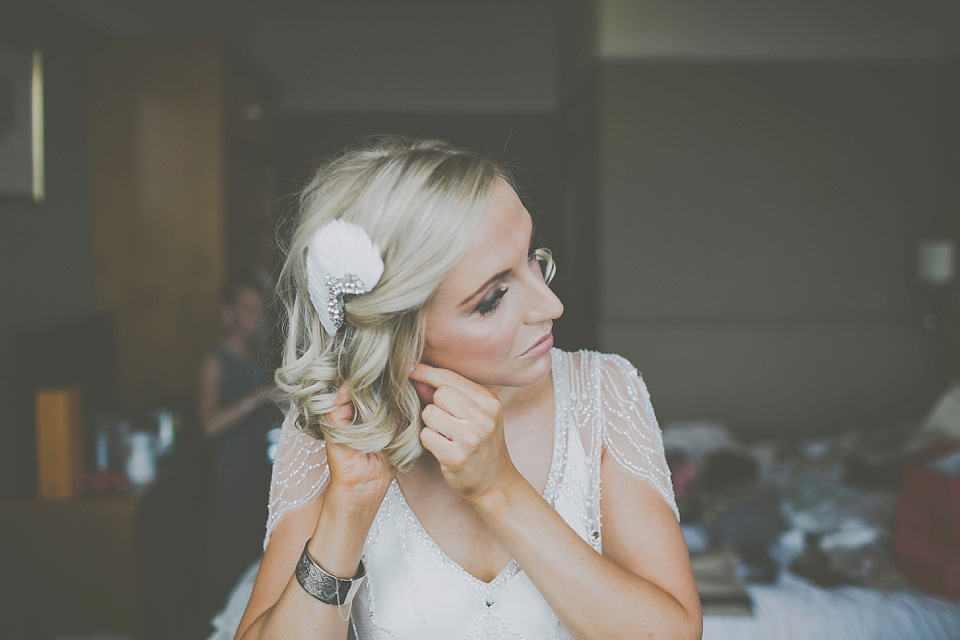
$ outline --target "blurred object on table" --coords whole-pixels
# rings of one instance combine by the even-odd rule
[[[35,400],[38,498],[48,501],[67,501],[79,496],[84,490],[82,392],[78,388],[38,389]]]

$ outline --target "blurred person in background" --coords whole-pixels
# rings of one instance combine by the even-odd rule
[[[198,404],[201,431],[211,446],[206,515],[207,523],[204,550],[204,606],[209,612],[221,606],[231,586],[250,562],[259,556],[261,549],[261,531],[266,520],[271,468],[267,453],[267,432],[279,425],[281,417],[275,402],[277,395],[263,345],[266,289],[252,272],[237,272],[227,279],[221,290],[221,322],[224,335],[205,352],[201,365]]]

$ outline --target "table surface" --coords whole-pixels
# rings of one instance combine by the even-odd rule
[[[68,501],[43,501],[33,497],[0,497],[0,614],[13,637],[35,638],[65,633],[118,633],[142,638],[199,637],[195,629],[200,625],[198,584],[201,561],[198,530],[203,526],[203,466],[194,460],[170,461],[169,472],[158,476],[154,482],[106,492],[88,492]],[[56,615],[50,615],[53,602]]]

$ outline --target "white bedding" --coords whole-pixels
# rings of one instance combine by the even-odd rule
[[[704,617],[704,632],[701,640],[960,640],[960,602],[952,603],[911,591],[882,592],[858,587],[820,588],[785,571],[775,585],[746,585],[754,604],[753,617],[708,615]],[[232,592],[225,608],[212,622],[215,630],[208,640],[232,640],[252,588],[253,581],[259,566],[259,560],[249,567]]]
[[[896,591],[886,592],[858,587],[822,588],[784,571],[778,582],[772,585],[751,584],[746,587],[754,603],[753,617],[721,616],[704,616],[704,640],[960,640],[960,601],[953,603],[913,591]]]

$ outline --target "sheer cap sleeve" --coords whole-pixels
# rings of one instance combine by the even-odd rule
[[[632,475],[649,481],[668,503],[679,521],[680,517],[674,494],[670,471],[665,458],[662,434],[657,421],[646,385],[641,375],[629,361],[619,355],[605,354],[597,364],[600,390],[600,425],[603,447],[618,465]]]
[[[296,425],[297,412],[291,403],[282,425],[274,459],[268,505],[268,516],[263,548],[266,549],[271,534],[284,514],[310,503],[325,488],[330,480],[324,441],[298,429]]]

